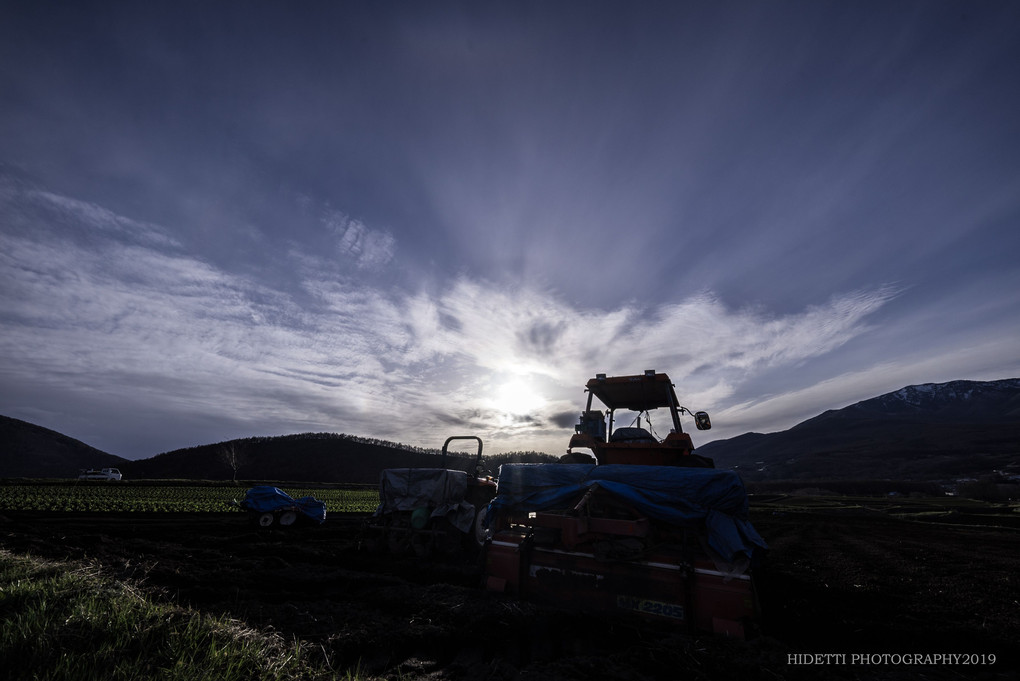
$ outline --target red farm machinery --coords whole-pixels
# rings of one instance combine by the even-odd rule
[[[672,622],[689,629],[746,638],[756,620],[757,606],[752,569],[756,555],[767,547],[748,520],[748,497],[737,474],[715,469],[713,460],[696,454],[690,437],[681,427],[681,415],[691,415],[698,430],[712,427],[707,412],[692,413],[680,404],[668,375],[648,370],[640,375],[608,377],[601,373],[586,383],[587,404],[560,464],[505,464],[500,468],[497,494],[489,506],[488,524],[491,537],[485,546],[484,579],[488,589],[575,610],[613,612]],[[669,414],[668,434],[659,439],[650,420],[657,409]]]

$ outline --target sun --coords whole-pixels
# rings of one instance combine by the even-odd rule
[[[538,410],[545,404],[545,400],[539,392],[532,386],[520,379],[513,379],[500,385],[497,389],[494,396],[494,405],[497,410],[514,415],[528,414]]]

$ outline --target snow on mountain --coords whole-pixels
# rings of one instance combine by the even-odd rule
[[[959,381],[913,385],[836,410],[828,410],[785,431],[766,434],[747,434],[730,439],[713,441],[698,448],[699,453],[714,458],[717,466],[737,469],[749,479],[860,479],[930,480],[978,477],[1020,467],[1020,377],[993,381]]]
[[[854,404],[844,410],[847,416],[858,416],[865,414],[873,418],[899,418],[911,416],[924,420],[950,418],[955,421],[974,421],[979,422],[1020,420],[1020,377],[993,381],[979,381],[959,380],[942,383],[929,383],[907,386],[896,391]]]

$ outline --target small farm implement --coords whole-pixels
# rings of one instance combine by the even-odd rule
[[[270,486],[258,486],[248,490],[244,499],[234,504],[248,512],[250,520],[262,527],[289,527],[302,522],[322,524],[326,517],[326,507],[325,503],[310,496],[295,499],[280,489]]]

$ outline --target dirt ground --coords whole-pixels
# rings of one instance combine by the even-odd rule
[[[709,635],[691,636],[668,625],[636,623],[599,616],[563,612],[530,603],[521,603],[481,590],[476,560],[395,558],[358,551],[363,516],[333,515],[323,526],[265,530],[252,526],[241,514],[149,515],[71,515],[8,514],[0,519],[0,546],[19,553],[95,561],[109,574],[139,583],[155,596],[305,640],[343,677],[349,669],[380,678],[490,680],[671,679],[1017,679],[1020,635],[1020,530],[914,522],[875,515],[761,512],[751,519],[770,546],[766,568],[756,574],[762,609],[761,635],[747,643]],[[951,653],[963,655],[954,659],[913,657]]]

